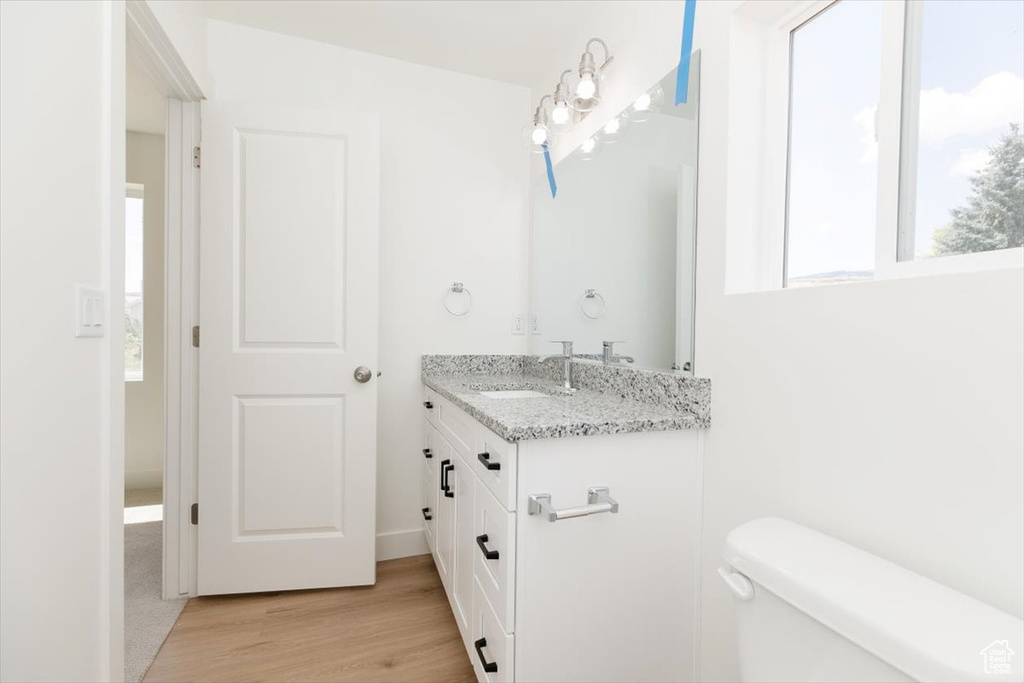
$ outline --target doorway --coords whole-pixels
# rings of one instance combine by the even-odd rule
[[[125,438],[124,544],[125,680],[133,683],[141,680],[188,599],[176,596],[164,601],[163,587],[165,432],[165,288],[166,254],[165,243],[167,98],[131,53],[126,60],[126,162],[124,292]]]

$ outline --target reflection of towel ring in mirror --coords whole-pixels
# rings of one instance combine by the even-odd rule
[[[586,289],[584,294],[580,301],[580,308],[584,316],[590,319],[597,319],[603,316],[607,307],[604,297],[593,289]],[[588,301],[595,303],[589,307],[592,310],[588,310]],[[592,309],[597,308],[596,312]]]
[[[473,307],[473,301],[471,292],[460,282],[453,282],[450,288],[447,289],[443,297],[443,304],[448,313],[454,316],[463,316],[469,313]],[[465,309],[460,311],[457,309],[453,310],[451,298],[453,294],[464,294],[466,300]]]

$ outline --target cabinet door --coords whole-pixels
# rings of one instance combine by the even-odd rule
[[[451,587],[454,612],[464,639],[468,639],[468,626],[472,611],[473,589],[473,554],[476,548],[473,533],[473,518],[475,477],[471,469],[460,456],[453,455],[452,463],[455,467],[450,472],[448,477],[449,487],[454,494],[454,498],[449,500],[454,504],[455,542],[454,572]]]
[[[455,539],[455,509],[454,498],[445,495],[450,487],[447,483],[452,469],[452,461],[457,457],[445,438],[435,431],[434,436],[434,456],[436,467],[434,482],[437,499],[435,522],[435,545],[434,556],[436,565],[443,584],[450,592],[454,563]]]
[[[695,681],[694,652],[701,488],[698,431],[681,431],[552,439],[520,442],[518,454],[518,507],[515,588],[515,676],[519,682],[614,681]],[[529,494],[548,493],[555,510],[587,505],[588,487],[606,486],[619,505],[617,514],[608,512],[550,522],[545,516],[529,514]]]

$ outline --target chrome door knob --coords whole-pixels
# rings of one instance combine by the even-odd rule
[[[372,375],[372,371],[368,367],[364,366],[360,366],[355,369],[353,374],[356,381],[360,383],[366,383],[371,379]]]

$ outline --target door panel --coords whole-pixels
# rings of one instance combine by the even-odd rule
[[[473,503],[475,488],[475,477],[470,468],[460,456],[456,455],[452,461],[455,467],[449,476],[449,483],[455,494],[454,502],[455,528],[455,552],[453,590],[455,616],[459,624],[460,632],[465,638],[469,632],[468,628],[471,617],[473,589],[473,555],[476,550],[475,540],[473,536]]]
[[[377,282],[379,150],[377,121],[374,117],[315,110],[281,110],[228,103],[203,103],[203,139],[200,309],[199,530],[198,585],[200,595],[368,584],[374,581],[376,421],[376,379],[360,385],[352,375],[357,366],[377,367],[377,288],[364,285]]]

